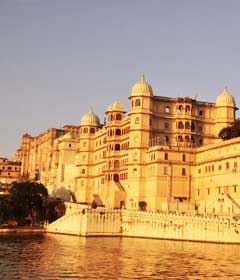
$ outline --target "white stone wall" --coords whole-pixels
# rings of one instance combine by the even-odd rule
[[[230,218],[207,217],[201,216],[146,212],[123,210],[113,210],[102,208],[94,209],[90,209],[74,210],[48,226],[46,231],[51,232],[67,234],[74,234],[84,236],[118,236],[166,239],[192,241],[230,243],[240,243],[240,221],[236,221]]]

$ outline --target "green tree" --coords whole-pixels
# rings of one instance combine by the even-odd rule
[[[54,221],[59,218],[65,214],[65,207],[64,202],[60,199],[53,198],[49,198],[44,201],[44,207],[45,213],[44,211],[45,220],[49,222],[50,223]]]
[[[10,196],[8,195],[2,195],[4,196],[0,196],[0,224],[7,223],[8,223],[9,219],[10,221],[12,217],[11,211],[12,213],[12,209],[10,201]]]
[[[21,183],[13,183],[13,184],[10,190],[10,197],[12,208],[12,218],[16,219],[21,226],[25,223],[25,219],[30,215],[32,223],[32,225],[35,225],[36,220],[43,216],[44,209],[43,204],[44,199],[48,198],[48,192],[45,186],[41,184],[34,182],[25,182]]]
[[[235,122],[233,126],[231,127],[232,129],[232,138],[239,137],[240,135],[240,119],[238,118]]]
[[[239,137],[240,135],[240,120],[238,117],[238,120],[237,118],[232,126],[223,128],[219,133],[219,138],[223,139],[224,140],[233,139],[231,138]]]
[[[222,140],[227,140],[232,138],[232,131],[231,127],[226,127],[228,128],[223,128],[219,133],[219,138],[224,139]]]

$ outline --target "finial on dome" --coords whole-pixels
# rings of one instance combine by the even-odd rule
[[[93,109],[91,105],[90,107],[90,111],[83,116],[81,120],[81,125],[93,125],[98,126],[100,123],[99,118],[93,113]]]
[[[138,82],[133,86],[131,96],[153,96],[153,92],[151,86],[145,81],[145,77],[143,73],[141,76],[141,78],[139,82]]]
[[[228,92],[228,87],[226,86],[225,85],[224,90],[225,93]]]
[[[227,86],[225,86],[223,92],[217,97],[216,102],[216,106],[228,106],[235,107],[235,102],[234,98],[230,93]]]
[[[141,83],[145,83],[145,77],[143,73],[141,76]]]

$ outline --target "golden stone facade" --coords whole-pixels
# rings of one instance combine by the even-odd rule
[[[160,96],[155,96],[151,87],[142,76],[140,81],[133,86],[129,99],[131,107],[128,114],[119,100],[108,106],[106,113],[106,124],[101,124],[98,117],[94,114],[92,109],[82,117],[79,127],[67,125],[62,129],[49,129],[36,137],[25,134],[22,139],[22,144],[17,153],[22,162],[22,176],[31,179],[39,180],[51,190],[63,187],[75,193],[78,202],[90,204],[94,203],[112,208],[138,209],[139,207],[154,211],[177,210],[189,209],[197,205],[200,213],[212,213],[216,214],[235,213],[239,210],[240,198],[240,138],[224,141],[218,138],[219,131],[223,128],[232,125],[235,120],[236,103],[227,88],[216,98],[216,103],[204,102],[188,97],[182,98],[172,98]]]

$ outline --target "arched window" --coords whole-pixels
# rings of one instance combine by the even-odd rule
[[[82,169],[82,174],[85,174],[85,169]]]
[[[113,176],[113,180],[116,182],[119,182],[119,174],[115,173]]]
[[[165,142],[168,143],[169,143],[169,136],[165,136]]]
[[[121,114],[117,114],[116,116],[116,120],[122,120],[122,115]]]
[[[165,153],[164,155],[164,159],[167,160],[168,160],[168,153]]]
[[[182,112],[183,110],[183,106],[181,105],[179,105],[177,110],[178,112]]]
[[[111,113],[110,118],[110,120],[113,121],[114,119],[114,117]]]
[[[185,109],[186,112],[190,112],[190,106],[188,104]]]
[[[183,138],[180,134],[177,139],[178,142],[183,142]]]
[[[195,130],[195,126],[193,122],[191,125],[191,130],[194,131]]]
[[[94,134],[95,132],[95,128],[90,128],[90,134]]]
[[[189,136],[185,136],[185,142],[190,142],[190,140]]]
[[[185,124],[185,129],[190,129],[190,124],[191,123],[187,122]]]
[[[115,144],[115,150],[118,151],[120,150],[120,144]]]
[[[140,99],[136,99],[135,102],[135,107],[139,107],[141,104],[141,103]]]
[[[165,108],[165,113],[170,113],[170,108],[171,107],[167,106]]]
[[[178,125],[178,129],[183,129],[184,127],[182,122],[179,122]]]
[[[199,145],[203,145],[203,139],[199,139]]]
[[[136,117],[135,120],[135,124],[139,124],[140,122],[140,121],[139,117]]]
[[[182,156],[182,160],[185,161],[186,161],[186,155],[184,153]]]
[[[120,165],[120,164],[119,160],[115,160],[114,163],[114,168],[118,168]]]
[[[117,136],[121,135],[121,130],[120,129],[116,129],[115,134],[115,135],[119,135]]]
[[[191,143],[195,143],[195,140],[194,136],[191,136]]]

